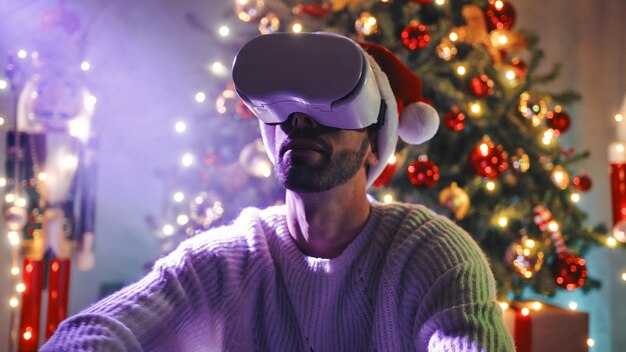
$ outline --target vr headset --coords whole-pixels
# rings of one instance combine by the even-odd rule
[[[237,55],[233,64],[232,75],[236,91],[244,102],[263,123],[270,124],[279,124],[285,122],[292,113],[299,112],[309,115],[322,125],[344,129],[361,129],[377,123],[382,124],[385,107],[371,67],[367,58],[357,43],[347,38],[330,33],[275,33],[256,37],[243,46]]]

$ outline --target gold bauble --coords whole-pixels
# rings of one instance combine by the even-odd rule
[[[445,188],[440,192],[439,196],[439,200],[440,204],[454,213],[457,220],[463,219],[466,215],[469,209],[470,203],[470,198],[467,192],[462,188],[453,182],[451,185]]]
[[[512,244],[507,250],[505,256],[505,260],[515,271],[518,274],[523,278],[528,279],[532,278],[542,267],[544,259],[544,253],[540,250],[537,242],[524,236],[520,241]]]

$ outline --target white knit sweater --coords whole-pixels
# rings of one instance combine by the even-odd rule
[[[435,215],[424,207],[405,204],[376,205],[364,229],[338,258],[323,259],[306,256],[297,247],[288,233],[284,207],[244,210],[235,224],[208,231],[185,242],[175,251],[158,261],[146,277],[63,322],[41,351],[368,351],[514,351],[512,341],[502,322],[501,311],[495,300],[494,280],[484,256],[471,237],[446,218]]]

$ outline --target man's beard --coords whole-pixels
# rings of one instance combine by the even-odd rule
[[[359,150],[343,150],[334,155],[323,154],[323,160],[317,165],[307,165],[295,163],[290,157],[282,158],[278,157],[275,167],[275,174],[278,182],[288,189],[296,192],[309,193],[326,191],[343,184],[355,176],[362,166],[369,143],[369,138],[365,136],[360,146]]]

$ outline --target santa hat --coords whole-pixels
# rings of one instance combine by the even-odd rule
[[[421,101],[421,81],[417,75],[409,69],[390,51],[384,47],[376,44],[359,42],[360,46],[365,52],[374,73],[381,95],[386,105],[385,121],[378,134],[378,150],[379,162],[368,170],[367,183],[370,187],[387,165],[388,160],[394,152],[396,147],[398,136],[407,144],[421,144],[432,138],[437,131],[439,124],[439,118],[435,109],[429,105]]]
[[[421,81],[414,72],[409,69],[390,51],[384,47],[371,43],[359,43],[372,68],[381,96],[386,105],[384,123],[378,133],[378,151],[379,162],[369,168],[367,176],[367,187],[371,186],[385,168],[389,159],[394,152],[397,144],[398,136],[407,144],[421,144],[432,138],[438,129],[439,119],[436,110],[426,103],[421,102]],[[260,121],[261,132],[270,160],[275,163],[274,156],[272,152],[275,142],[275,125],[268,125]]]

